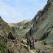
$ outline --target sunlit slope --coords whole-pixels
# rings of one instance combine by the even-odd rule
[[[51,1],[47,11],[40,17],[37,23],[38,24],[34,23],[35,24],[36,24],[35,28],[36,27],[39,29],[35,32],[34,30],[33,36],[37,39],[41,40],[41,39],[44,35],[44,33],[49,32],[48,36],[46,36],[48,37],[43,40],[46,40],[47,43],[52,42],[53,42],[53,6]],[[42,18],[44,18],[43,22],[42,19]],[[46,8],[47,8],[47,7],[46,6]],[[41,19],[40,20],[40,18],[41,18]]]

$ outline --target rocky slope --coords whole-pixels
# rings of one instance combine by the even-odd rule
[[[0,36],[1,34],[0,39],[0,53],[53,53],[53,1],[52,0],[48,0],[47,4],[46,5],[43,9],[44,10],[39,11],[32,21],[28,22],[30,21],[24,21],[17,24],[18,23],[15,24],[11,24],[13,25],[9,27],[9,25],[5,22],[3,21],[1,17],[0,18]],[[27,45],[27,39],[25,39],[27,35],[27,38],[28,36],[30,40],[33,44],[33,40],[34,40],[34,49],[30,49],[30,45]],[[5,35],[9,32],[11,33],[8,35],[9,37],[4,36],[5,33]],[[17,37],[14,39],[13,35]],[[31,39],[31,37],[35,38],[32,40]]]
[[[6,23],[0,16],[0,33],[1,31],[4,32],[9,32],[10,31],[10,27],[9,27],[8,23]]]
[[[0,53],[7,53],[7,45],[6,47],[7,43],[7,34],[10,30],[10,28],[6,22],[0,17]]]
[[[24,20],[24,21],[17,23],[9,24],[12,29],[13,32],[14,30],[13,34],[14,32],[18,38],[22,38],[26,36],[24,35],[29,31],[32,26],[32,22],[30,21]]]
[[[20,51],[22,52],[25,53],[23,50],[25,50],[26,49],[26,52],[28,52],[28,53],[53,53],[53,1],[52,0],[48,0],[48,2],[47,3],[46,6],[43,8],[43,10],[39,11],[36,16],[34,17],[34,19],[31,21],[32,23],[31,26],[28,31],[26,32],[25,36],[28,36],[29,38],[32,37],[37,41],[34,42],[34,46],[35,48],[34,49],[30,49],[28,48],[29,46],[27,46],[27,49],[25,48],[26,47],[24,43],[24,46],[23,46],[23,44],[20,42],[20,47],[22,47],[19,51]],[[18,28],[19,30],[17,31],[20,34],[21,33],[21,35],[19,35],[21,37],[24,32],[26,31],[24,29],[28,29],[24,27],[24,29],[23,29],[23,26],[25,26],[25,24],[24,25],[19,23],[18,26],[21,28]],[[24,31],[24,32],[21,32],[21,31]],[[15,47],[14,45],[13,47]],[[28,49],[29,51],[27,51]],[[19,46],[17,47],[18,48]],[[24,38],[23,39],[24,40]],[[27,25],[28,26],[28,25]],[[17,27],[17,26],[16,27]],[[22,26],[22,27],[21,26]],[[21,29],[21,30],[20,29]],[[19,30],[20,30],[20,31]],[[24,36],[23,36],[24,37]],[[17,45],[16,45],[17,46]],[[24,46],[25,46],[25,47]],[[24,49],[23,49],[24,48]]]
[[[34,38],[38,40],[47,40],[46,42],[48,43],[48,42],[53,42],[53,38],[52,38],[53,37],[52,32],[53,31],[53,1],[52,0],[48,0],[48,1],[45,7],[44,8],[44,9],[38,12],[37,14],[32,21],[33,22],[33,27],[31,29],[32,32],[33,32],[32,35]],[[47,37],[45,37],[46,35]],[[51,41],[48,40],[51,40]],[[47,34],[45,35],[45,34]],[[45,38],[44,37],[45,37]],[[48,42],[47,42],[48,41]]]

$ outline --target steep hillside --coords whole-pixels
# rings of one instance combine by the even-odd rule
[[[13,25],[9,24],[11,26],[13,34],[14,33],[16,33],[17,37],[21,37],[19,38],[24,37],[25,37],[25,35],[29,30],[32,26],[32,22],[30,21],[25,20],[21,22],[15,24],[15,22]]]
[[[0,17],[0,53],[7,53],[7,45],[6,47],[7,43],[7,34],[10,30],[10,28],[6,22]]]
[[[0,16],[0,31],[9,32],[10,28],[8,24],[9,23],[6,23]]]
[[[46,5],[43,10],[39,11],[32,21],[33,22],[33,26],[31,30],[32,31],[33,31],[32,35],[35,39],[40,40],[46,40],[46,43],[53,43],[53,1],[52,0],[48,0],[47,4]],[[34,31],[34,29],[35,29],[35,30]],[[50,40],[50,41],[49,42],[49,40]]]

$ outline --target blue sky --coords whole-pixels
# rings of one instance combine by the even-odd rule
[[[14,23],[19,22],[23,20],[29,20],[33,19],[33,18],[41,8],[42,10],[43,8],[47,2],[47,0],[0,0],[0,16],[2,16],[2,17],[6,22],[10,23]]]

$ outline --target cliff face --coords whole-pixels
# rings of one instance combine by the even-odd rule
[[[33,28],[37,28],[34,30],[38,29],[37,30],[36,32],[34,31],[33,35],[37,36],[41,35],[40,37],[36,37],[38,40],[43,34],[42,33],[44,32],[42,31],[45,26],[44,25],[45,20],[48,19],[48,10],[50,3],[47,3],[43,10],[39,11],[32,21],[33,21]],[[45,22],[45,24],[46,24],[46,23]]]
[[[31,34],[35,39],[42,40],[44,39],[44,40],[48,40],[45,42],[50,43],[49,40],[53,41],[52,39],[53,39],[53,36],[52,36],[53,33],[52,33],[53,31],[52,30],[53,30],[53,1],[52,0],[48,0],[48,1],[47,3],[43,10],[39,11],[32,21],[33,22],[33,27],[30,30],[29,32],[32,31]],[[27,33],[27,34],[30,34],[30,33]],[[42,37],[45,37],[45,38]],[[32,33],[32,32],[34,32]],[[42,38],[43,38],[43,39]],[[52,38],[52,39],[51,39]]]
[[[33,23],[36,24],[35,27],[37,27],[38,29],[37,32],[34,32],[34,34],[33,35],[35,36],[35,38],[37,38],[37,39],[42,39],[43,36],[47,36],[47,38],[44,39],[47,40],[47,42],[51,42],[53,38],[53,36],[52,35],[53,33],[52,32],[53,32],[52,30],[53,30],[53,5],[52,5],[52,0],[51,1],[50,0],[48,0],[48,2],[47,5],[45,7],[42,12],[44,12],[44,13],[42,13],[42,15],[41,16],[39,16],[39,19],[36,21],[37,23]],[[47,31],[48,35],[44,35]],[[41,14],[41,13],[40,13]],[[49,33],[48,32],[49,32]],[[52,38],[52,39],[51,38]],[[50,40],[49,40],[50,39]]]

